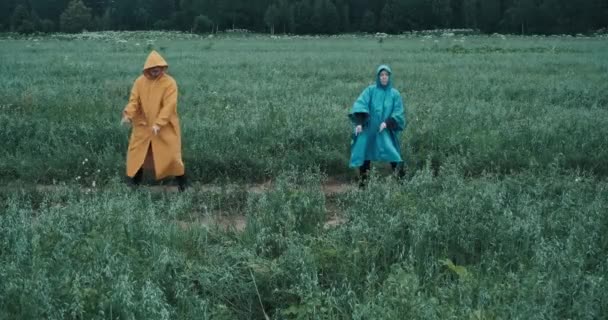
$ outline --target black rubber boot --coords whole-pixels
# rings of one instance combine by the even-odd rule
[[[393,172],[393,176],[400,180],[404,180],[405,176],[406,176],[405,167],[403,163],[393,162],[391,162],[391,167]]]
[[[187,181],[187,179],[185,175],[180,175],[182,176],[176,176],[176,179],[178,184],[178,188],[179,192],[184,192],[188,186]]]
[[[130,182],[131,186],[136,187],[140,185],[143,179],[143,170],[144,169],[140,168],[135,175],[131,178],[130,177]]]
[[[359,188],[365,188],[369,176],[369,172],[371,167],[371,161],[364,161],[363,165],[359,168],[360,172],[359,181]]]

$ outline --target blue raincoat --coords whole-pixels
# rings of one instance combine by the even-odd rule
[[[353,131],[351,146],[350,168],[362,167],[364,161],[402,162],[399,137],[406,126],[406,117],[402,98],[399,92],[392,87],[392,72],[389,66],[382,65],[377,68],[376,79],[376,84],[370,86],[363,91],[352,107],[349,116],[354,128],[357,124],[362,124],[363,130],[359,135],[355,135]],[[380,82],[380,74],[385,69],[389,74],[389,83],[383,87]],[[387,128],[379,132],[381,122],[387,123]]]

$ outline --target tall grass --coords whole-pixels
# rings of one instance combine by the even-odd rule
[[[403,137],[404,155],[410,167],[418,169],[430,158],[435,169],[451,159],[466,160],[466,173],[473,175],[488,172],[510,173],[546,166],[560,155],[562,167],[589,171],[601,176],[607,176],[605,136],[607,124],[607,45],[602,39],[513,37],[506,40],[491,37],[445,38],[390,38],[380,43],[372,38],[271,39],[256,37],[247,38],[175,39],[160,36],[154,41],[131,39],[126,42],[102,40],[62,40],[43,38],[36,42],[24,40],[3,40],[0,52],[3,62],[0,74],[0,136],[5,152],[0,156],[1,180],[45,183],[74,181],[79,176],[88,182],[123,174],[128,131],[117,126],[133,80],[139,75],[148,50],[155,47],[165,56],[180,87],[179,111],[182,117],[184,153],[188,172],[194,180],[213,181],[219,177],[250,181],[273,177],[291,166],[318,168],[332,176],[348,175],[347,160],[350,128],[346,116],[348,109],[361,90],[373,80],[373,70],[378,63],[390,63],[395,71],[394,82],[405,98],[409,126]]]
[[[75,188],[45,195],[17,192],[5,194],[4,214],[0,215],[0,297],[0,316],[13,319],[38,318],[189,318],[262,319],[265,313],[276,319],[319,319],[476,318],[551,318],[600,319],[608,312],[607,249],[608,184],[589,176],[564,172],[552,165],[546,177],[530,174],[512,175],[507,178],[491,175],[476,179],[464,178],[462,165],[449,163],[435,177],[429,165],[405,184],[375,174],[367,190],[351,190],[335,199],[347,222],[334,227],[321,227],[325,200],[320,184],[323,178],[315,173],[284,173],[272,188],[260,194],[250,193],[240,201],[249,219],[244,233],[229,231],[197,223],[206,214],[197,203],[198,191],[181,194],[158,194],[143,190],[133,192],[113,180],[103,192],[87,193]],[[205,194],[210,201],[224,196]]]
[[[3,151],[0,158],[0,319],[329,319],[603,319],[608,312],[608,231],[607,135],[607,45],[601,38],[477,37],[458,38],[390,37],[381,42],[369,37],[299,38],[230,37],[205,38],[156,33],[109,33],[118,38],[72,39],[66,36],[27,40],[0,38],[0,139]],[[185,162],[194,187],[183,193],[159,192],[147,187],[131,190],[121,181],[129,131],[117,125],[132,82],[151,48],[159,49],[171,65],[170,71],[179,83]],[[403,136],[404,157],[410,170],[406,181],[397,181],[375,165],[366,190],[352,189],[331,196],[322,190],[326,180],[353,174],[347,167],[350,126],[345,116],[354,98],[371,81],[375,64],[390,63],[395,71],[395,85],[405,95],[409,125]],[[267,189],[251,190],[244,184],[258,180],[272,180]],[[244,230],[224,225],[233,218],[246,220]],[[219,189],[197,184],[215,180]],[[324,223],[337,214],[339,223]]]

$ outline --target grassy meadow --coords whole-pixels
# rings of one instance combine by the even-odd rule
[[[604,319],[608,311],[608,37],[541,37],[436,35],[301,37],[238,35],[203,37],[188,34],[151,32],[107,33],[22,38],[3,34],[0,40],[0,319]],[[184,160],[193,187],[183,194],[146,187],[133,190],[124,185],[124,166],[129,130],[118,124],[132,84],[151,49],[157,49],[170,64],[169,73],[178,81]],[[388,63],[394,70],[393,84],[404,96],[408,126],[401,140],[408,171],[407,181],[395,181],[384,166],[376,166],[367,190],[356,189],[356,172],[347,167],[351,127],[345,115],[360,92],[374,80],[374,70],[379,63]]]

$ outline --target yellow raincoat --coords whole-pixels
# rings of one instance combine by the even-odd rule
[[[178,89],[176,82],[172,77],[165,73],[154,80],[145,75],[147,69],[158,66],[167,68],[168,64],[155,50],[149,54],[144,66],[144,74],[137,78],[133,86],[128,103],[123,111],[123,115],[131,120],[132,130],[128,149],[126,170],[127,176],[133,177],[142,166],[146,163],[145,167],[154,169],[156,179],[162,179],[169,176],[179,176],[184,175],[184,165],[182,159],[180,125],[177,112]],[[156,124],[160,129],[159,133],[155,136],[152,128]]]

